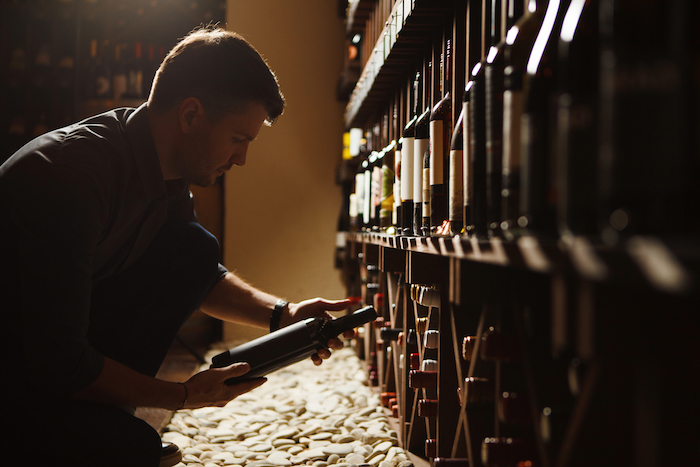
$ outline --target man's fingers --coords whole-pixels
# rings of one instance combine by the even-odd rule
[[[240,363],[235,363],[226,367],[213,369],[213,370],[221,373],[222,382],[223,381],[230,378],[235,377],[241,376],[247,373],[250,369],[250,365],[245,362],[238,362]]]
[[[260,377],[256,378],[231,385],[230,387],[233,391],[234,395],[230,398],[232,399],[250,391],[260,386],[266,382],[268,378]]]
[[[341,311],[349,307],[353,302],[349,299],[345,299],[341,300],[328,300],[324,301],[325,306],[326,306],[328,311]]]
[[[317,355],[322,359],[326,359],[330,358],[331,354],[332,353],[328,350],[324,348],[322,348],[318,350]]]
[[[342,349],[344,346],[343,342],[339,339],[335,338],[332,338],[327,342],[327,346],[331,349],[336,350]]]

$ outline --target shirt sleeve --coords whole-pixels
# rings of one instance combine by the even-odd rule
[[[52,397],[69,397],[95,380],[102,370],[104,359],[87,341],[92,280],[92,261],[95,249],[104,228],[107,209],[105,197],[90,178],[76,169],[58,164],[39,164],[31,169],[32,179],[13,184],[10,218],[15,227],[19,261],[21,308],[21,324],[23,336],[24,371],[26,382],[34,391],[44,391]]]

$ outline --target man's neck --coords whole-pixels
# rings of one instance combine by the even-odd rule
[[[174,136],[178,130],[177,125],[177,113],[170,111],[160,113],[155,111],[147,105],[147,111],[148,119],[157,153],[164,180],[170,180],[180,178],[177,174],[172,166],[172,156],[176,142],[176,138]]]

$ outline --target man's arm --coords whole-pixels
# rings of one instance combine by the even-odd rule
[[[213,317],[226,321],[239,323],[260,328],[269,328],[271,313],[279,298],[259,290],[244,281],[229,271],[209,292],[200,307],[201,311]],[[328,300],[317,298],[295,303],[290,303],[283,312],[279,326],[283,327],[309,317],[320,317],[332,319],[331,311],[341,311],[345,309],[351,304],[351,300]],[[320,349],[318,356],[312,356],[313,363],[320,364],[321,360],[330,357],[330,353],[324,349]],[[342,341],[333,338],[327,345],[332,349],[338,349],[343,347]],[[351,337],[351,332],[347,332],[345,337]]]
[[[230,271],[211,289],[201,305],[201,310],[211,316],[226,321],[235,322],[261,328],[268,328],[271,312],[279,298],[259,290],[242,280]],[[284,310],[280,324],[283,327],[292,323],[308,317],[322,317],[332,319],[331,311],[341,311],[345,309],[351,304],[351,300],[328,300],[317,298],[296,303],[292,303]]]
[[[89,400],[108,404],[132,407],[154,407],[175,410],[181,408],[195,408],[211,406],[222,406],[234,398],[263,384],[267,379],[260,378],[231,385],[224,384],[227,379],[245,374],[250,369],[247,363],[238,363],[222,368],[205,370],[192,376],[186,383],[168,382],[141,374],[109,358],[105,358],[105,364],[98,378],[87,387],[76,393],[74,397],[78,399]]]

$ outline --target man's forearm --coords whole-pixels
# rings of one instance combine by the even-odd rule
[[[280,298],[263,292],[248,284],[230,271],[212,288],[202,303],[200,309],[206,314],[224,321],[230,321],[261,328],[268,328],[270,316],[272,309]]]
[[[155,407],[173,410],[181,407],[185,397],[185,388],[180,384],[161,380],[141,374],[109,358],[105,358],[105,363],[101,373],[95,381],[87,387],[75,394],[74,398],[115,405],[135,407]]]

